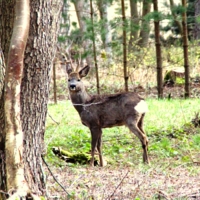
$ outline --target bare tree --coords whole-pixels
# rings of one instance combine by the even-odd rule
[[[130,12],[131,16],[130,23],[130,33],[129,48],[129,52],[132,48],[133,44],[133,42],[138,40],[139,34],[139,18],[138,7],[137,0],[130,0]]]
[[[95,36],[93,22],[93,7],[92,0],[90,0],[90,11],[91,15],[92,31],[92,36],[93,34],[92,38],[93,46],[93,51],[95,66],[96,79],[97,87],[97,93],[100,94],[99,78],[98,69],[97,59],[96,50]]]
[[[138,45],[141,47],[146,47],[148,43],[150,31],[150,25],[149,21],[146,20],[145,17],[150,11],[151,9],[151,1],[147,0],[143,0],[142,16],[141,30],[140,31]]]
[[[191,97],[190,96],[190,88],[189,73],[190,75],[189,71],[189,67],[188,52],[188,39],[187,24],[186,7],[187,7],[186,2],[186,0],[182,0],[182,5],[185,9],[185,10],[182,14],[182,22],[183,32],[182,36],[183,42],[184,61],[185,75],[185,98]]]
[[[108,0],[97,0],[97,4],[100,14],[100,16],[102,23],[101,37],[103,42],[107,57],[108,57],[108,63],[111,63],[112,61],[112,50],[111,46],[112,38],[111,27],[108,18],[108,8],[109,4]]]
[[[159,19],[154,19],[155,35],[156,54],[157,62],[157,84],[158,94],[158,98],[163,98],[163,84],[162,67],[162,56],[161,47],[160,36]],[[158,14],[158,4],[157,0],[153,0],[154,12],[157,12]]]
[[[124,66],[123,64],[124,70],[124,77],[125,87],[125,91],[128,91],[128,80],[129,76],[128,78],[127,65],[127,46],[126,42],[127,44],[126,39],[126,26],[125,22],[126,24],[125,20],[126,22],[125,7],[124,0],[121,0],[122,10],[122,14],[123,30],[123,60]]]
[[[87,32],[87,28],[86,19],[90,19],[90,6],[89,1],[83,0],[76,0],[78,1],[73,1],[75,8],[79,24],[82,35],[82,36]],[[86,51],[90,51],[92,46],[91,40],[83,37],[82,44],[84,50]],[[92,57],[88,54],[87,58],[86,56],[87,64],[89,64],[91,66],[93,66]]]

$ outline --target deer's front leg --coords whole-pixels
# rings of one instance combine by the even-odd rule
[[[99,154],[100,163],[100,166],[103,166],[103,161],[101,151],[101,138],[102,132],[101,128],[97,127],[99,126],[95,126],[90,128],[92,140],[91,141],[91,158],[90,165],[93,166],[94,166],[94,158],[95,152],[96,146]]]

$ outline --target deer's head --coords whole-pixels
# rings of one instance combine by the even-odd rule
[[[88,65],[83,68],[82,69],[78,71],[79,70],[74,70],[74,69],[69,63],[69,65],[67,64],[66,68],[68,75],[68,88],[70,92],[78,92],[82,90],[83,90],[84,86],[81,80],[83,77],[87,76],[88,73],[90,68]]]

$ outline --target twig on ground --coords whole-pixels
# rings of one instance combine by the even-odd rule
[[[123,178],[122,178],[120,182],[117,186],[113,192],[110,196],[111,197],[109,197],[106,199],[111,199],[114,195],[118,188],[119,188],[123,181],[127,176],[129,172],[129,169]]]
[[[64,187],[57,179],[54,175],[50,168],[49,167],[43,156],[42,155],[42,159],[48,170],[52,176],[53,178],[58,184],[65,192],[67,195],[71,196],[66,190]]]
[[[58,125],[61,123],[56,121],[55,121],[52,116],[48,113],[48,115],[51,119],[51,120],[57,124]]]

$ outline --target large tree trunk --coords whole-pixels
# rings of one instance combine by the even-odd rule
[[[30,190],[39,196],[40,195],[46,195],[45,180],[45,175],[42,166],[42,158],[44,151],[44,138],[45,120],[47,111],[47,107],[50,79],[50,72],[55,54],[57,37],[59,15],[62,5],[62,0],[31,0],[30,4],[31,8],[31,15],[29,36],[25,53],[24,64],[25,65],[23,75],[20,98],[21,108],[21,117],[22,129],[24,133],[24,151],[20,158],[23,159],[24,167],[25,179]],[[1,13],[0,18],[1,22],[0,29],[1,36],[0,34],[1,41],[4,40],[3,47],[3,51],[4,55],[8,55],[8,47],[10,44],[10,38],[12,31],[12,25],[11,21],[14,17],[7,13],[13,10],[14,3],[11,4],[11,0],[0,0],[2,7],[0,9]],[[0,167],[1,171],[0,176],[0,186],[1,194],[0,199],[6,199],[7,189],[6,185],[5,156],[4,141],[5,143],[4,123],[3,98],[0,98],[0,121],[1,125],[0,136]],[[3,65],[3,56],[0,54],[0,73]],[[8,20],[9,22],[5,22],[4,20]],[[8,19],[5,17],[10,16]]]
[[[50,71],[53,65],[53,61],[56,51],[56,45],[59,26],[59,22],[58,20],[62,5],[62,0],[31,0],[31,16],[29,36],[25,56],[25,61],[24,75],[21,88],[21,113],[22,127],[25,134],[24,143],[25,141],[25,148],[23,158],[25,161],[25,176],[31,190],[36,192],[36,194],[45,195],[45,175],[42,166],[42,161],[41,157],[45,152],[44,139],[45,123],[49,93],[50,77]]]

